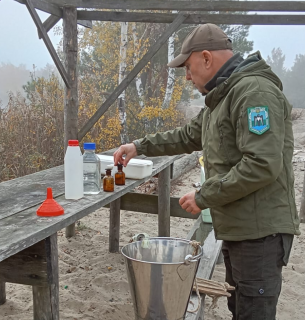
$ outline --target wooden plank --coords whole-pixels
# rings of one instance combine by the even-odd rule
[[[47,267],[48,285],[44,286],[33,286],[33,306],[34,320],[59,320],[59,287],[58,264],[57,234],[54,234],[46,239],[45,240],[45,250],[47,263]]]
[[[5,282],[1,282],[0,280],[0,305],[3,305],[6,301],[6,293]]]
[[[61,18],[62,17],[59,17],[54,15],[50,15],[43,23],[43,26],[46,32],[47,32],[52,29]],[[39,39],[43,38],[42,37],[42,36],[39,30],[38,31]]]
[[[131,211],[136,212],[154,214],[158,214],[158,195],[154,195],[131,192],[126,194],[121,197],[121,210]],[[182,209],[179,203],[179,197],[170,197],[170,216],[175,217],[193,219],[197,219],[201,213],[194,215],[189,213]],[[111,205],[104,206],[108,208]]]
[[[63,166],[56,167],[15,179],[0,183],[0,221],[6,217],[11,216],[17,213],[42,203],[46,198],[46,191],[49,186],[53,189],[53,196],[56,197],[64,193],[64,177]]]
[[[262,15],[253,15],[231,14],[190,14],[182,24],[203,24],[207,23],[222,24],[245,25],[305,25],[305,15],[268,15],[270,14]],[[83,19],[95,21],[131,22],[156,23],[172,23],[177,16],[176,14],[158,13],[117,12],[95,11],[84,11],[78,10],[78,19]]]
[[[118,97],[126,88],[136,76],[159,50],[172,34],[174,32],[178,29],[187,17],[189,15],[180,14],[176,16],[176,17],[168,28],[163,34],[149,50],[133,69],[116,88],[113,92],[102,105],[88,121],[78,133],[78,138],[80,142],[86,134],[115,101]],[[86,20],[92,20],[90,19],[83,19]]]
[[[29,12],[37,28],[41,34],[44,42],[55,64],[65,83],[67,87],[70,87],[69,80],[68,76],[51,42],[47,33],[44,28],[40,19],[32,3],[33,0],[25,0],[26,5]]]
[[[114,253],[119,252],[120,229],[120,198],[119,198],[114,201],[110,203],[110,212],[109,233],[109,252]]]
[[[158,180],[158,236],[161,237],[170,237],[170,166],[169,166],[163,170],[159,173]]]
[[[36,215],[37,206],[28,209],[14,215],[0,220],[0,262],[20,251],[44,239],[87,215],[92,212],[119,198],[152,177],[150,176],[143,179],[137,180],[126,179],[126,186],[115,186],[115,191],[111,193],[102,192],[97,195],[86,196],[76,201],[65,199],[64,195],[57,197],[56,200],[65,210],[65,214],[61,216],[48,218],[41,218]],[[153,162],[153,171],[152,176],[158,173],[175,161],[175,156],[170,157],[158,157],[150,158]],[[24,178],[19,178],[19,181]]]
[[[42,11],[50,14],[55,15],[59,17],[62,17],[62,9],[59,7],[49,2],[41,0],[32,0],[32,3],[34,7],[35,8]],[[22,4],[26,4],[26,0],[14,0]]]
[[[92,21],[88,20],[77,20],[77,24],[78,24],[84,27],[92,29]]]
[[[51,0],[52,3],[62,6],[73,6],[81,8],[110,9],[141,10],[161,10],[194,11],[305,11],[305,1],[300,1],[248,1],[173,1],[155,0],[151,1],[135,0],[115,0],[117,1],[109,0]]]
[[[220,251],[221,251],[222,241],[216,240],[212,224],[208,223],[203,223],[201,215],[192,228],[186,238],[190,240],[195,240],[201,243],[204,243],[203,248],[203,255],[200,261],[196,276],[202,278],[207,279],[211,279]],[[201,295],[201,305],[198,311],[194,313],[187,313],[185,320],[204,320],[204,305],[205,295]],[[196,294],[192,292],[190,299],[191,303],[189,303],[188,310],[194,310],[198,305],[198,298]]]
[[[49,284],[48,273],[47,261],[46,246],[46,240],[43,240],[25,249],[1,262],[0,263],[0,281],[28,285],[36,285],[41,286]]]

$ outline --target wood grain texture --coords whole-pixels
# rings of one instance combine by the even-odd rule
[[[61,18],[62,17],[54,16],[56,15],[51,15],[43,22],[43,26],[46,32],[47,32],[53,28]],[[39,39],[43,38],[42,37],[42,36],[39,30],[38,31]]]
[[[115,0],[117,1],[109,0],[50,0],[50,2],[60,6],[73,6],[83,8],[108,9],[142,10],[166,10],[189,11],[305,11],[305,1],[250,1],[175,1],[154,0],[152,1],[132,0]]]
[[[110,203],[110,212],[109,233],[109,252],[114,253],[119,252],[120,229],[120,198],[119,198],[114,201]]]
[[[131,211],[136,212],[143,213],[158,214],[158,195],[154,195],[131,192],[126,194],[121,197],[121,210]],[[170,197],[170,217],[176,217],[192,219],[197,219],[201,213],[194,215],[187,212],[180,207],[179,201],[180,197]],[[105,207],[110,208],[109,204]]]
[[[62,194],[55,199],[65,209],[65,214],[61,216],[48,218],[44,218],[36,216],[37,205],[27,208],[23,207],[23,211],[8,216],[0,220],[0,261],[4,260],[9,257],[27,248],[75,222],[85,216],[113,201],[119,198],[144,182],[151,178],[150,176],[140,180],[136,180],[126,179],[126,186],[115,186],[115,191],[111,193],[102,192],[97,195],[86,196],[78,200],[67,200]],[[175,161],[176,156],[166,156],[150,158],[153,162],[153,169],[152,176],[158,173]],[[23,179],[29,179],[28,176],[16,179],[15,184],[23,184]],[[0,194],[1,201],[7,202],[6,197]],[[62,175],[61,180],[58,180],[58,184],[64,184]],[[55,185],[54,193],[58,193]],[[31,191],[36,191],[34,186]],[[44,194],[42,201],[46,198]],[[56,170],[54,168],[49,171]]]
[[[158,232],[158,236],[161,237],[170,237],[170,170],[171,172],[170,167],[169,165],[168,167],[164,169],[159,173],[158,178]]]
[[[11,216],[19,212],[22,217],[21,212],[24,210],[42,203],[46,198],[47,187],[51,187],[53,191],[53,197],[56,197],[64,193],[64,178],[63,165],[45,170],[19,178],[0,183],[0,227],[1,225],[1,219]]]
[[[183,24],[199,24],[212,23],[217,24],[250,25],[301,25],[305,24],[305,15],[286,15],[282,14],[276,15],[267,14],[261,15],[225,14],[189,14],[187,18],[183,22]],[[118,12],[100,11],[86,11],[78,10],[78,19],[82,19],[96,21],[130,22],[155,23],[172,23],[177,16],[177,14],[161,13]]]
[[[78,134],[79,141],[83,139],[86,134],[115,101],[119,96],[126,88],[136,76],[146,65],[151,59],[160,49],[164,45],[168,39],[181,25],[188,15],[178,14],[171,24],[168,28],[148,51],[132,70],[124,79],[115,89],[102,105],[81,129]],[[78,14],[78,19],[87,20],[93,20],[91,19],[81,19]]]
[[[43,286],[41,285],[37,286],[33,286],[33,306],[34,320],[59,320],[59,288],[58,265],[57,234],[53,234],[45,240],[45,249],[47,270],[48,284]]]

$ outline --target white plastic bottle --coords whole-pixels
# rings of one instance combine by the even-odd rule
[[[78,140],[69,140],[64,160],[65,187],[65,199],[79,199],[83,197],[83,159]]]

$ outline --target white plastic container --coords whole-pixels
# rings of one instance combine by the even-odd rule
[[[126,167],[123,168],[124,173],[126,178],[135,179],[141,179],[151,175],[152,174],[153,162],[149,160],[135,159],[131,159]],[[100,159],[101,170],[101,174],[105,175],[106,166],[110,164],[113,164],[114,162],[113,156],[101,155],[97,155]],[[114,176],[117,171],[117,167],[115,165],[112,171],[112,175]]]
[[[69,140],[64,160],[65,189],[65,199],[79,199],[83,197],[83,159],[81,151],[79,145],[78,140]]]

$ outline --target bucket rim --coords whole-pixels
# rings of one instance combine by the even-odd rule
[[[121,248],[121,253],[126,259],[142,263],[147,263],[157,265],[178,265],[186,263],[184,262],[186,261],[176,262],[170,262],[172,263],[166,262],[153,262],[135,259],[128,256],[123,252],[123,249],[132,244],[143,241],[144,240],[138,240],[140,241],[135,241],[127,244]],[[165,237],[151,237],[148,239],[157,240],[178,240],[189,244],[193,241],[191,240],[181,238]],[[196,256],[193,257],[196,258],[189,261],[191,263],[198,263],[203,254],[203,246],[201,245],[199,245],[200,251]]]

